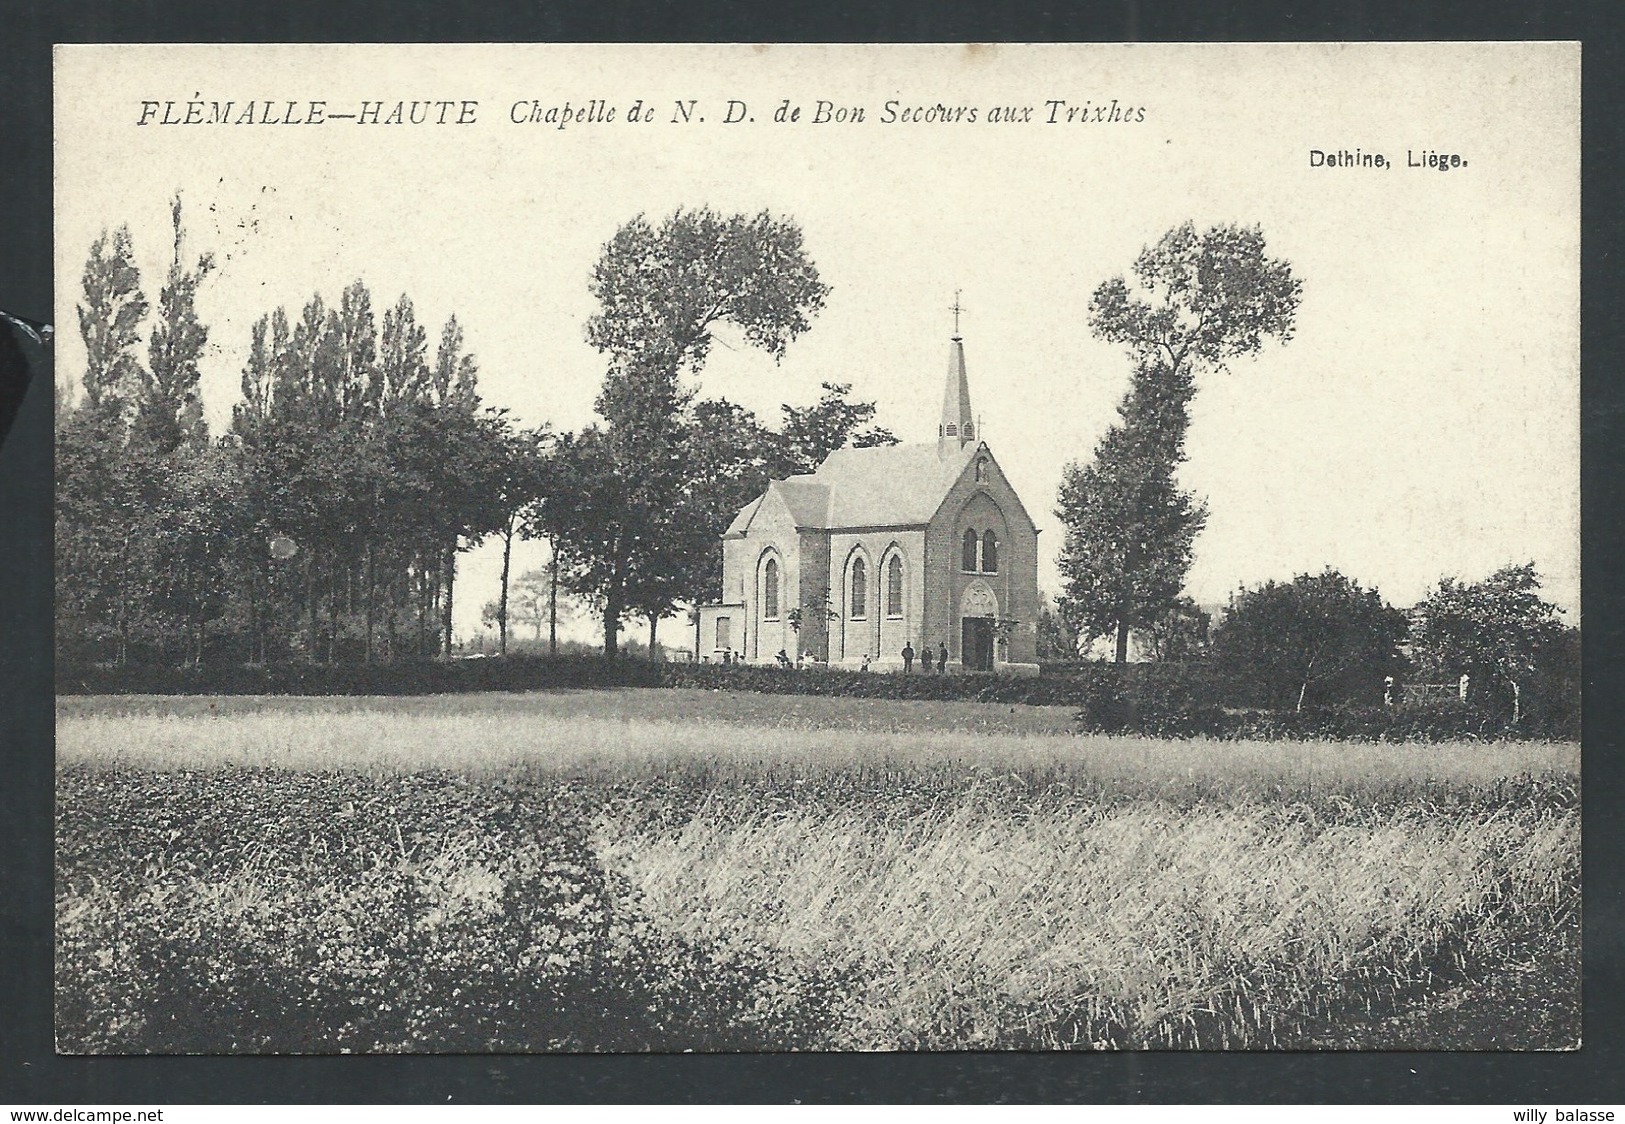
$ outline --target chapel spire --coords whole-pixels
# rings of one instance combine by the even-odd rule
[[[957,452],[975,439],[975,427],[972,414],[962,338],[959,333],[959,314],[964,311],[959,302],[959,295],[956,290],[955,303],[950,310],[954,313],[954,334],[951,341],[950,356],[939,434],[938,455],[944,457]]]

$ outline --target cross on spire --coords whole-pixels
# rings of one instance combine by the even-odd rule
[[[960,301],[961,290],[956,289],[954,305],[949,310],[953,312],[954,318],[954,338],[959,338],[960,334],[959,329],[959,320],[960,314],[964,311],[968,311],[961,306]]]

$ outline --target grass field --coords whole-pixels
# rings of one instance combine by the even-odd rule
[[[1578,1042],[1579,747],[1531,743],[1408,746],[1073,737],[1065,709],[689,692],[628,690],[398,699],[76,698],[58,702],[58,1043],[68,1051],[1082,1048],[1568,1048]]]

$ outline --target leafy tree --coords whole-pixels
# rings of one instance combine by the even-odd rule
[[[163,453],[187,443],[196,444],[207,437],[198,390],[199,362],[207,345],[208,330],[197,317],[195,303],[198,288],[214,267],[213,255],[205,253],[188,269],[183,257],[184,234],[181,201],[178,195],[172,200],[173,254],[167,280],[160,292],[156,321],[150,334],[148,366],[139,400],[136,427],[138,436]]]
[[[172,638],[184,638],[182,649],[193,663],[202,658],[206,623],[222,610],[226,593],[225,562],[237,511],[232,502],[236,475],[230,451],[208,449],[197,388],[198,365],[209,335],[194,309],[197,289],[214,265],[206,253],[189,269],[184,260],[181,204],[177,196],[171,207],[174,255],[148,342],[148,364],[144,369],[133,354],[146,308],[125,227],[93,244],[82,282],[86,301],[77,308],[87,351],[84,409],[65,419],[59,438],[61,465],[58,541],[66,619],[87,639],[99,633],[116,639],[118,659],[126,659],[134,642],[166,651]]]
[[[514,516],[514,506],[526,500],[513,490],[520,485],[514,463],[515,445],[511,426],[500,412],[487,410],[475,414],[456,398],[447,407],[434,411],[434,425],[443,457],[435,475],[435,505],[428,516],[443,548],[439,590],[441,654],[449,658],[453,649],[453,597],[457,554],[467,545],[475,544],[491,534],[500,534]]]
[[[549,495],[534,517],[534,532],[552,541],[561,585],[600,613],[604,625],[604,653],[613,656],[619,652],[619,631],[626,616],[635,610],[649,619],[653,638],[656,622],[674,600],[700,532],[684,519],[682,506],[659,509],[625,468],[612,435],[600,426],[560,436],[549,462],[552,471]]]
[[[689,433],[685,420],[694,397],[668,369],[648,361],[638,359],[610,371],[595,405],[608,424],[601,430],[602,448],[614,477],[614,509],[622,534],[613,541],[622,555],[612,567],[622,580],[604,589],[601,604],[605,613],[605,653],[614,656],[623,617],[634,612],[650,622],[652,654],[659,619],[668,613],[680,596],[699,533],[689,518],[695,473],[686,446]]]
[[[1241,589],[1232,597],[1226,615],[1212,633],[1212,656],[1235,686],[1250,699],[1280,708],[1290,702],[1300,711],[1307,701],[1334,702],[1380,697],[1382,678],[1396,671],[1401,663],[1398,647],[1407,634],[1406,615],[1385,603],[1376,589],[1368,590],[1330,567],[1319,575],[1302,574],[1288,584],[1269,582],[1254,590]]]
[[[232,428],[245,450],[245,500],[258,514],[254,555],[245,584],[259,652],[266,650],[270,626],[287,629],[291,597],[304,618],[302,647],[316,658],[333,659],[343,644],[353,645],[369,663],[379,653],[447,651],[456,554],[467,543],[504,528],[508,490],[502,475],[511,427],[498,416],[479,411],[476,366],[454,317],[448,321],[431,369],[426,336],[406,295],[383,314],[381,335],[367,286],[356,280],[331,307],[316,293],[292,324],[281,309],[255,324]],[[264,542],[278,533],[292,537],[300,546],[297,560],[273,562],[264,556]]]
[[[501,437],[490,451],[494,459],[488,470],[493,490],[491,497],[502,520],[495,532],[502,537],[503,549],[499,597],[495,604],[494,622],[499,632],[499,654],[506,654],[508,637],[511,554],[514,539],[523,533],[527,509],[546,502],[550,489],[551,471],[546,448],[548,434],[544,428],[521,431]]]
[[[810,328],[810,318],[822,309],[828,291],[803,249],[801,231],[793,221],[768,214],[722,216],[708,209],[678,210],[656,227],[640,216],[622,227],[606,247],[593,271],[591,288],[601,310],[588,321],[587,340],[620,367],[636,362],[674,374],[699,371],[707,357],[716,325],[727,322],[740,330],[749,343],[781,360],[789,343]]]
[[[779,458],[772,475],[779,477],[812,472],[831,453],[847,445],[859,448],[898,444],[898,439],[890,431],[872,424],[876,411],[873,402],[850,402],[851,384],[826,382],[821,384],[823,394],[817,403],[806,407],[783,406],[783,420],[779,432]]]
[[[1560,640],[1564,631],[1557,607],[1538,596],[1541,584],[1533,562],[1506,566],[1476,584],[1444,576],[1413,612],[1411,631],[1413,657],[1426,673],[1455,677],[1466,673],[1474,683],[1504,683],[1512,696],[1512,721],[1517,724],[1523,713],[1523,688],[1539,671],[1543,654]]]
[[[162,502],[153,513],[154,547],[159,563],[154,576],[160,605],[172,628],[185,638],[186,659],[195,665],[204,659],[209,623],[225,614],[234,576],[228,566],[233,544],[246,538],[252,516],[241,506],[241,468],[236,450],[227,444],[171,453]]]
[[[87,401],[65,418],[55,434],[55,583],[59,641],[111,642],[116,662],[125,662],[144,613],[142,568],[135,564],[148,539],[141,528],[146,513],[142,486],[144,474],[135,473],[124,457],[124,428],[103,399],[96,406]]]
[[[141,386],[144,376],[134,350],[140,339],[140,327],[149,307],[141,287],[128,227],[121,225],[110,237],[105,230],[92,245],[81,281],[84,300],[77,307],[78,323],[87,354],[87,364],[83,379],[86,404],[93,409],[104,409],[119,415]]]
[[[1089,324],[1097,338],[1125,346],[1134,365],[1130,391],[1119,409],[1120,419],[1102,438],[1089,465],[1070,464],[1065,471],[1058,512],[1067,532],[1060,563],[1065,585],[1062,608],[1070,626],[1092,638],[1116,632],[1116,659],[1126,661],[1130,629],[1145,626],[1168,609],[1180,591],[1192,560],[1192,546],[1205,521],[1205,506],[1175,483],[1176,466],[1183,461],[1188,412],[1198,372],[1223,372],[1231,360],[1256,354],[1269,337],[1290,341],[1302,287],[1285,261],[1267,258],[1261,230],[1222,224],[1200,234],[1187,222],[1141,253],[1133,267],[1134,287],[1120,275],[1098,286],[1089,305]]]
[[[1165,365],[1174,376],[1201,370],[1224,371],[1229,361],[1258,353],[1267,337],[1290,341],[1301,296],[1301,282],[1293,277],[1289,263],[1266,257],[1263,233],[1260,228],[1218,224],[1199,235],[1189,221],[1166,234],[1156,245],[1143,250],[1132,269],[1140,290],[1134,292],[1122,275],[1106,281],[1092,295],[1089,316],[1091,330],[1104,341],[1123,344],[1137,360]]]
[[[1199,607],[1190,596],[1180,596],[1161,614],[1153,618],[1147,625],[1144,632],[1153,659],[1159,662],[1178,662],[1201,659],[1208,654],[1211,614]]]
[[[92,244],[81,279],[83,300],[76,308],[88,359],[81,379],[85,394],[77,408],[67,407],[71,394],[61,394],[56,436],[55,543],[57,608],[60,640],[112,641],[118,662],[124,662],[145,614],[144,586],[134,565],[147,540],[140,526],[146,514],[143,492],[160,478],[127,460],[128,410],[145,377],[135,351],[148,305],[142,292],[128,228],[121,226],[110,236],[104,231]]]
[[[725,399],[701,399],[692,403],[683,419],[681,443],[685,479],[660,564],[669,567],[676,582],[676,599],[694,606],[714,598],[721,586],[721,555],[717,540],[737,511],[765,489],[779,454],[779,438],[750,411]],[[690,614],[697,630],[698,613]]]
[[[656,226],[640,216],[623,226],[605,247],[590,282],[600,310],[587,323],[587,340],[609,358],[610,366],[597,405],[605,427],[580,434],[569,450],[577,475],[589,462],[600,473],[589,489],[603,506],[601,520],[575,502],[553,524],[570,532],[558,545],[570,587],[603,611],[605,654],[615,655],[622,619],[630,610],[650,619],[652,652],[657,621],[693,592],[691,575],[711,548],[717,528],[700,522],[717,492],[701,474],[707,466],[686,456],[692,394],[679,379],[702,369],[718,326],[730,324],[752,345],[779,359],[822,307],[828,291],[803,249],[801,231],[792,221],[767,214],[723,216],[706,209],[678,211]]]
[[[301,651],[316,659],[448,651],[457,553],[486,534],[515,534],[517,494],[510,459],[517,437],[502,415],[480,409],[476,367],[455,316],[447,321],[431,365],[426,336],[406,295],[383,313],[381,331],[366,284],[356,280],[332,304],[316,293],[292,319],[280,308],[254,322],[229,434],[211,447],[202,421],[198,368],[210,334],[197,315],[196,294],[213,267],[212,257],[187,258],[179,199],[172,204],[173,256],[143,368],[133,355],[145,306],[125,229],[96,240],[86,267],[80,320],[89,356],[83,409],[64,411],[59,428],[58,571],[64,651],[112,647],[119,657],[181,653],[196,662],[218,638],[261,660]],[[285,540],[294,548],[272,556],[270,544]]]
[[[454,314],[444,326],[431,377],[433,399],[439,407],[454,407],[470,412],[478,406],[477,383],[477,364],[473,356],[465,352],[463,331]]]
[[[1041,593],[1037,625],[1037,654],[1040,661],[1072,660],[1078,658],[1081,639],[1076,630],[1068,626],[1063,616],[1058,610],[1053,599]]]
[[[621,475],[608,437],[600,427],[594,426],[559,437],[551,459],[553,483],[549,500],[536,515],[531,534],[549,539],[553,544],[561,584],[603,615],[606,654],[614,655],[631,579],[631,559],[636,544],[650,533],[647,510],[632,505],[626,479]]]
[[[1145,627],[1169,610],[1181,591],[1192,560],[1194,539],[1205,523],[1206,507],[1177,485],[1174,473],[1179,457],[1170,456],[1168,427],[1157,419],[1167,373],[1162,367],[1139,368],[1132,390],[1120,408],[1121,421],[1107,430],[1090,465],[1069,464],[1064,471],[1057,512],[1065,534],[1059,565],[1064,585],[1060,612],[1070,630],[1088,639],[1116,633],[1116,662],[1126,662],[1131,629]],[[1176,414],[1183,420],[1183,405]]]
[[[427,358],[427,338],[425,330],[417,323],[413,303],[406,294],[402,294],[395,306],[384,314],[378,362],[371,375],[367,401],[383,417],[393,416],[404,404],[424,400],[428,395],[430,376]]]
[[[559,599],[554,567],[550,564],[547,568],[528,570],[513,583],[510,601],[510,611],[514,619],[532,624],[534,628],[534,640],[540,641],[544,624],[549,627],[551,635],[550,648],[556,652],[556,628],[559,620],[569,620],[577,615],[577,607],[570,597]]]

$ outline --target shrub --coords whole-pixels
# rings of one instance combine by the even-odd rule
[[[1307,704],[1328,705],[1379,700],[1384,675],[1398,674],[1404,665],[1397,647],[1406,637],[1407,622],[1404,614],[1386,603],[1376,589],[1367,589],[1331,568],[1319,575],[1301,574],[1290,583],[1267,582],[1255,590],[1238,590],[1212,636],[1212,655],[1227,675],[1229,696],[1242,705],[1282,708]]]

